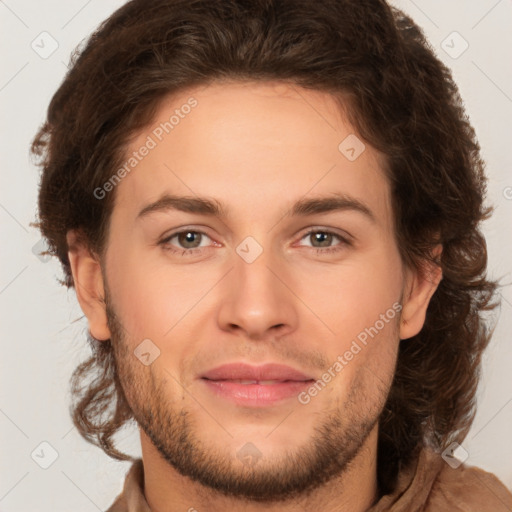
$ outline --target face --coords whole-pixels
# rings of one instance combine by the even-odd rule
[[[223,83],[185,91],[161,103],[152,125],[131,140],[126,160],[136,152],[134,164],[114,189],[116,196],[102,268],[102,279],[108,306],[105,317],[99,312],[88,315],[92,334],[99,339],[111,336],[124,393],[141,429],[143,451],[155,453],[180,473],[228,495],[268,501],[287,495],[296,495],[342,473],[371,437],[375,441],[379,417],[392,382],[400,337],[412,336],[420,328],[429,294],[403,266],[395,241],[389,185],[383,171],[381,155],[367,144],[365,148],[328,94],[275,83]]]

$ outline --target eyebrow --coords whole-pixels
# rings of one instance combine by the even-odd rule
[[[164,212],[170,210],[175,210],[188,213],[199,214],[218,217],[227,217],[227,209],[217,200],[204,197],[184,196],[178,196],[169,194],[165,194],[159,199],[142,208],[136,218],[142,218],[154,212]],[[376,216],[367,205],[358,199],[344,194],[334,194],[331,196],[314,197],[309,199],[300,199],[292,205],[291,209],[287,216],[306,216],[337,211],[354,211],[362,214],[369,218],[372,222],[376,222]]]

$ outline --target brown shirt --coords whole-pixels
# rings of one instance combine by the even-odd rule
[[[478,468],[461,465],[455,470],[445,462],[440,455],[425,448],[420,454],[416,465],[399,474],[395,490],[390,494],[382,496],[378,502],[370,508],[367,512],[512,512],[512,493],[493,475]],[[132,465],[126,477],[123,491],[106,512],[151,512],[143,493],[144,479],[142,459],[137,459]]]

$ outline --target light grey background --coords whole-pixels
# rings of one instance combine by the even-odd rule
[[[2,256],[0,269],[1,361],[0,425],[2,454],[0,458],[0,508],[3,512],[50,511],[93,511],[106,509],[120,491],[129,464],[114,461],[81,439],[72,425],[68,412],[69,403],[68,382],[72,371],[88,354],[85,337],[86,322],[78,306],[73,290],[68,292],[55,281],[61,274],[58,262],[41,260],[32,252],[40,239],[38,232],[29,225],[34,219],[39,173],[28,158],[28,145],[44,117],[49,101],[63,78],[72,49],[124,1],[118,0],[81,0],[55,1],[0,0],[2,59],[0,74],[1,130],[0,173],[0,215]],[[507,285],[511,280],[512,174],[511,170],[512,58],[512,2],[508,0],[395,0],[394,4],[408,12],[423,29],[440,58],[452,69],[481,144],[489,175],[489,201],[497,207],[494,217],[485,226],[490,256],[490,273]],[[467,464],[476,465],[494,473],[512,490],[512,344],[510,338],[512,327],[512,294],[509,286],[502,288],[503,302],[493,341],[484,358],[483,378],[479,391],[479,410],[472,429],[463,445],[469,454]],[[141,455],[137,430],[122,432],[120,447],[133,455]],[[46,470],[39,466],[51,462],[52,449],[41,442],[48,442],[59,456]],[[47,57],[54,41],[58,43],[56,51]]]

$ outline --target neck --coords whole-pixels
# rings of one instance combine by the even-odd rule
[[[378,500],[377,470],[377,450],[378,426],[376,425],[355,457],[340,475],[304,496],[273,503],[250,502],[244,499],[227,497],[180,474],[162,458],[160,454],[142,430],[140,432],[141,438],[142,456],[144,463],[144,492],[146,500],[152,512],[204,511],[213,512],[226,512],[243,510],[247,512],[290,512],[298,510],[321,510],[325,512],[365,512]]]

